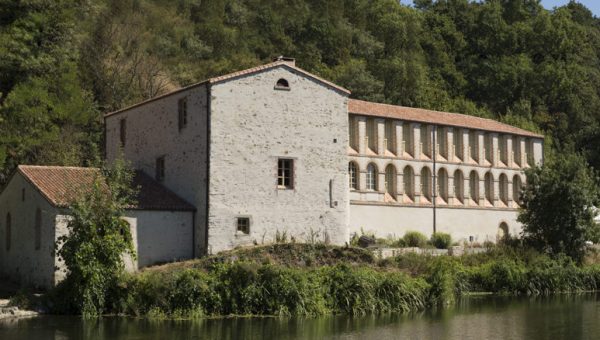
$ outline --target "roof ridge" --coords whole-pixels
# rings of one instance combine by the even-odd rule
[[[290,64],[287,60],[278,60],[271,62],[244,69],[239,70],[213,77],[208,78],[202,81],[191,84],[143,101],[129,105],[123,108],[104,114],[104,117],[108,117],[139,106],[146,103],[181,92],[206,83],[213,84],[229,79],[248,74],[279,66],[284,66],[302,73],[321,82],[342,92],[349,94],[351,93],[349,90],[330,81],[326,80],[295,65]]]
[[[86,167],[70,166],[50,165],[33,165],[21,164],[17,166],[20,169],[30,168],[43,169],[67,169],[88,170],[100,170],[99,168],[95,167]]]
[[[388,113],[376,112],[367,108],[351,108],[351,104],[358,105],[373,105],[382,108],[388,108],[391,110],[404,110],[408,112],[393,112],[397,115],[411,116],[410,110],[413,116],[420,113],[442,115],[440,121],[432,121],[434,118],[420,117],[406,117],[400,118],[409,121],[422,122],[443,125],[456,126],[469,128],[477,130],[482,130],[494,132],[510,133],[518,135],[522,135],[532,137],[543,138],[544,136],[538,133],[514,126],[495,119],[475,116],[466,114],[428,109],[374,102],[356,99],[350,99],[348,106],[348,113],[363,114],[382,117],[389,116],[392,112]],[[451,117],[460,118],[471,121],[470,125],[468,121],[458,122],[449,122]],[[486,125],[486,123],[497,126],[496,127],[474,126],[480,124]],[[499,130],[500,126],[504,130],[511,130],[507,131]],[[443,117],[446,117],[446,121],[444,121]]]

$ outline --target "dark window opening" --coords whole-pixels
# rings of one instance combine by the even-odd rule
[[[245,234],[249,234],[250,230],[250,219],[247,217],[238,217],[237,220],[237,231],[241,232]]]
[[[293,189],[293,159],[278,159],[278,188],[285,189]]]
[[[275,87],[276,89],[289,90],[290,88],[289,84],[287,80],[283,78],[282,78],[278,80]]]
[[[164,181],[165,175],[165,157],[163,156],[156,159],[156,168],[155,179],[160,182]]]
[[[187,126],[187,97],[184,97],[178,100],[178,122],[179,130],[181,130]]]
[[[126,119],[121,119],[120,122],[120,140],[121,146],[125,146],[126,140]]]

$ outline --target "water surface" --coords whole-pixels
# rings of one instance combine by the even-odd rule
[[[600,339],[600,294],[585,295],[564,295],[547,298],[473,297],[461,300],[456,306],[442,310],[424,312],[407,315],[394,315],[351,317],[344,316],[309,318],[239,318],[178,321],[145,320],[129,318],[104,318],[93,321],[85,321],[77,317],[46,316],[28,319],[10,320],[0,320],[0,340],[40,339],[92,339],[96,340],[113,339],[270,339],[357,339],[361,340],[420,339]]]

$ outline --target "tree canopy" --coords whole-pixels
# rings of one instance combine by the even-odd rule
[[[527,170],[527,183],[522,194],[523,208],[517,220],[524,225],[523,235],[525,240],[537,249],[554,255],[565,254],[576,260],[581,261],[585,253],[585,241],[598,242],[598,227],[595,222],[600,195],[597,173],[588,167],[582,156],[575,154],[566,154],[558,156],[540,167],[535,167]]]
[[[96,164],[102,151],[101,114],[213,76],[266,62],[278,55],[295,57],[299,66],[350,89],[354,98],[490,117],[546,134],[553,150],[582,152],[590,165],[600,166],[600,23],[584,5],[573,2],[550,11],[543,8],[537,0],[417,0],[414,8],[402,5],[396,0],[355,0],[333,1],[311,0],[87,0],[0,0],[0,183],[20,163],[80,165]]]

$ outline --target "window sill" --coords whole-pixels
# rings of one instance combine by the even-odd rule
[[[285,91],[290,91],[291,89],[290,87],[286,87],[276,86],[275,85],[274,90]]]

